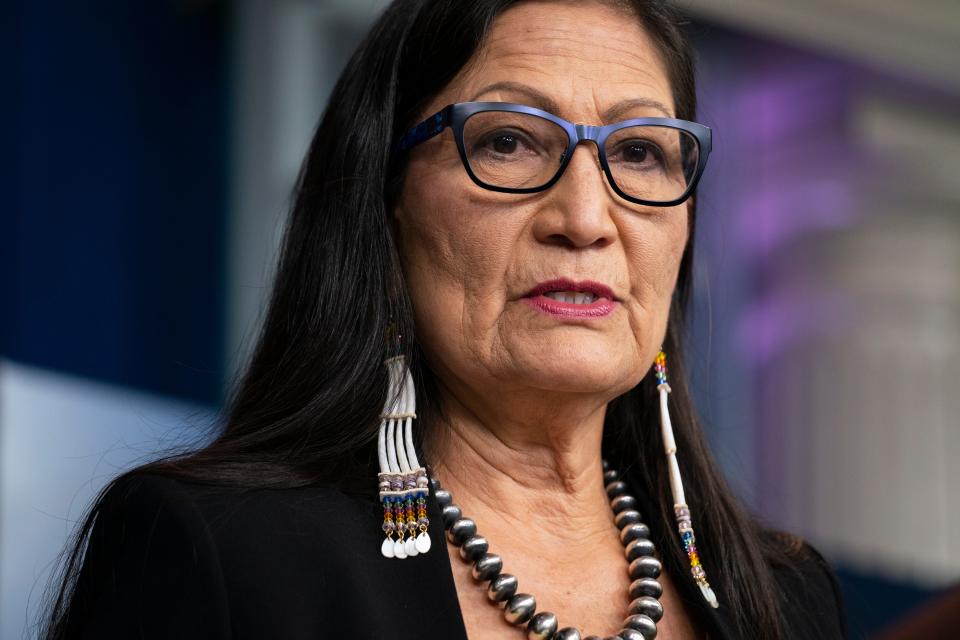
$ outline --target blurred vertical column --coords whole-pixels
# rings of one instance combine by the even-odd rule
[[[236,25],[233,48],[233,73],[232,189],[228,232],[228,312],[230,320],[226,337],[227,371],[233,376],[240,372],[249,357],[266,308],[273,271],[295,180],[332,87],[352,52],[386,2],[382,0],[244,0],[236,5]]]
[[[809,493],[804,502],[783,515],[793,525],[809,531],[843,556],[849,566],[930,586],[942,586],[960,577],[960,559],[952,548],[960,526],[960,514],[955,507],[960,488],[960,469],[954,461],[960,453],[960,186],[960,113],[932,95],[867,91],[850,109],[852,139],[869,155],[871,172],[862,185],[862,223],[808,248],[810,272],[846,293],[854,310],[846,326],[829,338],[806,341],[783,355],[781,389],[811,390],[794,415],[786,416],[796,452],[806,457]],[[799,473],[788,482],[807,484]]]
[[[806,4],[737,0],[721,4],[698,0],[683,0],[693,13],[727,27],[696,27],[703,67],[704,117],[717,128],[718,160],[705,188],[719,221],[708,221],[701,251],[711,266],[710,283],[742,278],[735,297],[714,296],[711,308],[728,320],[712,338],[714,344],[730,339],[737,345],[732,365],[752,383],[750,392],[716,393],[707,405],[711,431],[721,451],[748,429],[753,433],[756,510],[775,524],[808,536],[837,562],[867,574],[934,589],[960,577],[960,557],[951,549],[960,521],[954,502],[960,490],[960,424],[960,104],[960,68],[955,63],[960,32],[960,5],[932,2],[910,3],[813,0]],[[721,379],[728,363],[710,361],[714,379]],[[746,475],[738,468],[729,469],[735,478]]]

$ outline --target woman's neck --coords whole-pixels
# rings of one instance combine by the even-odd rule
[[[569,406],[559,412],[555,404],[537,409],[526,405],[523,410],[505,411],[509,403],[503,401],[496,406],[471,406],[449,395],[445,403],[445,419],[431,431],[435,438],[428,445],[428,458],[434,474],[453,495],[456,504],[488,535],[522,532],[529,543],[556,548],[590,544],[595,537],[605,539],[613,535],[608,501],[602,482],[601,445],[605,407]]]

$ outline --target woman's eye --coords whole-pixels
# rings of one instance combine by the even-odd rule
[[[520,131],[514,130],[495,130],[481,137],[473,148],[476,150],[500,156],[513,156],[535,152],[536,146],[529,136]]]
[[[646,159],[648,148],[641,144],[632,144],[626,148],[624,153],[625,159],[629,162],[642,162]]]
[[[647,141],[637,140],[626,142],[621,144],[618,150],[617,154],[620,161],[633,164],[644,164],[659,163],[662,156],[659,152],[659,148],[654,144]]]
[[[489,142],[491,149],[497,153],[510,154],[516,151],[518,144],[517,138],[511,135],[503,134],[495,137]]]

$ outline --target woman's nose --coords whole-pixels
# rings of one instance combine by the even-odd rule
[[[614,194],[609,187],[599,162],[596,145],[590,141],[577,146],[562,176],[548,191],[534,226],[534,232],[540,241],[574,247],[605,246],[613,242],[616,234],[616,227],[610,215]]]

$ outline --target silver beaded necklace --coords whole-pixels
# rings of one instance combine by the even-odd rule
[[[385,360],[389,376],[388,392],[381,418],[377,446],[379,467],[378,486],[383,512],[381,554],[387,558],[403,559],[429,553],[431,546],[427,501],[431,483],[443,510],[444,527],[449,541],[460,548],[461,557],[474,563],[472,573],[477,580],[489,582],[488,595],[493,604],[503,605],[505,619],[519,627],[525,624],[529,639],[581,640],[579,631],[571,627],[559,629],[556,615],[550,612],[536,612],[536,602],[532,595],[517,592],[516,577],[501,573],[502,561],[496,554],[488,553],[488,542],[476,533],[476,523],[465,517],[436,479],[429,481],[426,468],[420,464],[412,435],[412,420],[416,418],[416,395],[411,374],[401,354]],[[664,614],[659,599],[663,591],[657,579],[662,569],[649,536],[649,528],[641,522],[635,498],[627,493],[626,483],[603,461],[605,486],[625,550],[632,582],[629,592],[632,599],[623,630],[606,640],[651,640],[657,635],[656,624]],[[697,549],[690,510],[686,501],[668,403],[671,388],[667,381],[666,355],[661,348],[655,359],[653,370],[659,399],[661,431],[678,532],[689,561],[690,572],[706,602],[715,609],[720,605],[709,583]],[[400,336],[393,328],[393,338],[399,341]],[[601,640],[594,635],[582,640]]]
[[[442,510],[442,518],[448,542],[458,547],[461,558],[473,564],[472,577],[479,582],[488,582],[487,595],[491,603],[502,608],[506,622],[525,629],[528,640],[581,640],[581,632],[573,627],[559,628],[558,616],[548,611],[536,612],[536,601],[533,595],[518,592],[518,581],[515,576],[502,572],[503,564],[499,555],[489,552],[488,540],[478,534],[475,522],[463,515],[460,507],[454,504],[452,494],[434,477],[431,481],[433,492]],[[662,618],[663,608],[659,600],[662,594],[662,585],[657,581],[662,569],[647,525],[642,522],[635,497],[627,493],[627,485],[604,459],[603,463],[605,487],[625,551],[631,583],[629,590],[631,601],[622,629],[615,635],[602,640],[653,640],[657,634],[656,623]],[[600,636],[590,635],[582,640],[600,640]]]

